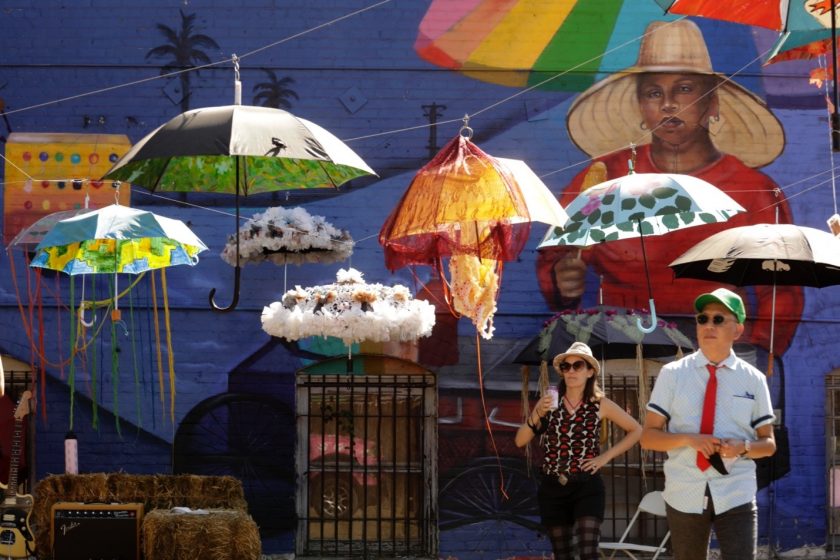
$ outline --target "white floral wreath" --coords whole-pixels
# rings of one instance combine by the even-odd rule
[[[297,286],[284,294],[281,301],[272,303],[263,309],[261,320],[263,330],[271,335],[289,340],[296,340],[310,336],[331,336],[341,339],[347,344],[363,341],[383,342],[392,341],[411,341],[431,334],[435,321],[435,307],[425,300],[413,300],[409,290],[405,286],[399,285],[388,287],[381,284],[364,284],[361,272],[351,268],[338,270],[337,283],[307,288]]]
[[[261,213],[254,214],[238,232],[240,245],[239,252],[240,265],[269,261],[279,265],[286,264],[300,264],[317,262],[325,264],[346,260],[353,252],[354,243],[348,231],[337,229],[320,216],[312,216],[303,208],[286,209],[282,207],[272,207]],[[222,260],[235,267],[236,237],[231,234],[221,255]]]

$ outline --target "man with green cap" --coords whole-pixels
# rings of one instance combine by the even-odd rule
[[[776,448],[772,427],[775,419],[766,378],[762,373],[734,353],[733,344],[744,332],[745,309],[741,297],[727,289],[721,288],[701,295],[694,301],[699,351],[662,367],[650,396],[641,441],[642,448],[669,453],[664,465],[665,481],[664,497],[675,560],[707,559],[711,529],[714,528],[723,560],[752,559],[756,558],[757,524],[755,459],[774,455]]]

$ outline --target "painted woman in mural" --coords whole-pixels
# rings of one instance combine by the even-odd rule
[[[600,471],[614,459],[626,452],[638,442],[642,433],[642,426],[620,406],[605,396],[599,386],[600,365],[589,346],[582,342],[574,342],[566,352],[556,355],[552,362],[560,378],[553,394],[549,390],[534,406],[524,424],[519,427],[515,437],[516,447],[523,447],[538,437],[542,452],[541,476],[537,495],[541,520],[548,534],[556,560],[574,559],[595,560],[599,558],[600,527],[604,517],[606,502],[605,486]],[[601,448],[602,421],[614,422],[625,435],[608,448]],[[573,541],[576,536],[579,556],[575,556]]]
[[[678,173],[696,176],[725,191],[748,211],[722,223],[687,229],[645,239],[647,258],[658,313],[680,315],[683,311],[683,294],[707,292],[711,283],[689,279],[675,279],[668,264],[696,243],[723,229],[757,223],[792,223],[791,210],[774,181],[756,168],[769,164],[782,153],[785,141],[781,124],[762,101],[746,89],[714,72],[704,39],[698,27],[692,21],[652,22],[643,37],[636,65],[596,83],[581,94],[569,108],[567,125],[571,139],[595,160],[574,178],[561,197],[563,207],[582,190],[600,182],[629,174],[631,164],[637,173]],[[581,304],[588,280],[599,280],[604,304],[635,308],[647,308],[648,293],[641,286],[645,276],[639,241],[623,240],[583,249],[565,247],[540,251],[537,266],[540,289],[552,309],[576,308]],[[779,356],[789,347],[804,306],[801,287],[778,287],[776,295],[774,352]],[[762,286],[741,291],[752,319],[742,340],[768,350],[771,335],[772,287]]]

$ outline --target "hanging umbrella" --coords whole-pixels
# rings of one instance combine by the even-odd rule
[[[60,221],[93,211],[93,208],[77,208],[79,209],[66,210],[52,213],[42,217],[32,224],[18,232],[8,245],[7,250],[18,245],[26,250],[33,250],[55,226]]]
[[[757,285],[788,285],[822,287],[840,284],[840,239],[827,232],[813,228],[791,224],[755,224],[722,231],[695,245],[669,265],[674,271],[674,276],[707,280],[740,286]]]
[[[595,81],[599,73],[616,71],[623,52],[604,56],[611,47],[619,47],[643,34],[645,25],[659,13],[654,3],[619,0],[555,0],[537,3],[514,0],[471,0],[455,2],[451,0],[433,0],[419,26],[414,48],[421,58],[439,67],[457,71],[474,79],[514,87],[530,87],[538,85],[543,89],[559,91],[582,91]]]
[[[149,212],[115,204],[60,221],[52,228],[38,245],[30,266],[57,270],[71,275],[97,273],[124,273],[137,274],[148,270],[184,264],[193,266],[198,262],[197,254],[208,248],[183,222],[154,214]]]
[[[114,290],[112,320],[123,325],[118,304],[118,273],[138,274],[151,270],[180,265],[194,266],[198,261],[198,253],[207,249],[203,242],[181,221],[157,215],[149,212],[115,204],[100,209],[82,213],[56,223],[35,248],[36,253],[31,262],[30,267],[54,270],[70,274],[114,274]],[[80,319],[85,307],[79,306]]]
[[[646,322],[650,320],[648,313],[614,306],[599,306],[587,309],[564,311],[552,318],[542,330],[514,359],[514,363],[533,365],[548,361],[577,341],[583,342],[590,346],[595,356],[603,360],[636,358],[640,347],[644,356],[651,358],[674,356],[681,350],[692,351],[694,346],[690,339],[674,326],[660,319],[659,328],[649,333],[642,332],[635,327],[635,319],[640,318]]]
[[[430,265],[444,279],[443,258],[449,258],[451,288],[448,298],[455,310],[471,318],[485,338],[492,338],[492,320],[502,263],[516,259],[527,241],[532,221],[542,221],[561,228],[568,218],[553,195],[524,162],[491,157],[470,141],[472,130],[466,127],[419,171],[381,229],[379,239],[384,249],[386,266],[392,271],[407,265]]]
[[[563,230],[551,229],[538,248],[558,246],[587,246],[599,243],[639,237],[645,266],[652,323],[647,328],[637,319],[637,327],[644,332],[649,332],[656,328],[656,313],[645,253],[644,236],[662,235],[679,229],[725,221],[737,213],[746,211],[725,193],[707,182],[692,176],[676,174],[632,174],[598,184],[581,192],[567,207],[570,218]]]
[[[316,262],[324,264],[345,260],[352,255],[354,243],[348,231],[337,229],[322,216],[312,216],[302,207],[287,209],[280,207],[273,207],[256,214],[245,223],[238,233],[240,247],[239,260],[240,264],[270,262],[280,265]],[[224,261],[234,266],[236,240],[231,235],[221,255]]]
[[[720,0],[655,0],[668,13],[709,18],[763,27],[781,32],[781,36],[770,53],[769,60],[777,62],[785,58],[777,58],[778,54],[787,50],[815,48],[806,45],[822,41],[825,47],[829,47],[834,56],[833,100],[834,108],[831,121],[832,127],[832,142],[834,151],[840,151],[840,110],[838,106],[838,81],[836,69],[836,52],[837,5],[836,0],[740,0],[736,2],[724,2]]]
[[[435,265],[440,258],[461,253],[474,254],[482,258],[507,261],[514,260],[522,250],[530,232],[530,221],[538,220],[561,228],[568,218],[554,196],[524,162],[492,157],[484,152],[467,137],[459,134],[416,174],[405,193],[382,227],[379,239],[384,248],[386,266],[393,271],[410,264]]]
[[[771,327],[768,370],[768,375],[772,370],[773,356],[773,336],[775,317],[775,288],[780,285],[822,287],[840,284],[840,239],[822,230],[790,224],[755,224],[722,231],[695,245],[669,265],[677,278],[693,278],[740,286],[764,285],[773,287],[773,309],[771,315]]]
[[[514,363],[529,365],[540,365],[541,372],[547,370],[547,366],[556,355],[564,351],[577,341],[583,342],[590,346],[595,357],[603,361],[615,359],[635,359],[638,369],[638,402],[642,408],[646,405],[649,390],[644,358],[661,358],[681,355],[685,351],[692,351],[695,345],[676,326],[661,319],[656,320],[659,328],[645,333],[636,326],[638,320],[650,320],[649,314],[638,310],[603,305],[587,309],[564,311],[552,318],[541,331],[514,359]],[[601,368],[602,384],[606,375],[606,368]]]
[[[157,215],[149,212],[115,204],[60,221],[47,233],[38,245],[30,266],[55,270],[71,275],[84,274],[113,274],[114,280],[113,292],[112,325],[120,325],[128,336],[128,329],[122,320],[118,302],[118,273],[138,274],[151,270],[180,265],[194,266],[198,261],[198,254],[208,247],[181,221]],[[167,316],[166,323],[170,362],[171,416],[174,422],[174,371],[172,367],[172,352],[169,333],[169,322]],[[116,353],[115,332],[112,326],[112,374],[116,381],[118,373]],[[70,423],[72,430],[73,416],[73,361],[71,357],[71,410]],[[91,326],[83,320],[84,305],[78,307],[80,323]],[[115,398],[115,418],[119,432],[119,416],[116,412],[117,402]],[[96,423],[96,400],[94,399],[94,423]],[[74,330],[71,326],[71,338],[75,346]]]
[[[337,187],[354,178],[375,174],[359,156],[332,134],[318,125],[279,109],[240,105],[238,95],[235,105],[195,109],[177,116],[142,139],[111,168],[104,178],[132,182],[153,191],[206,192],[233,193],[235,197],[236,223],[234,234],[240,228],[239,195],[282,190]],[[232,311],[238,303],[240,278],[238,235],[236,239],[234,293],[231,304],[224,309],[214,303],[215,289],[211,290],[209,298],[212,308],[218,311]]]
[[[817,59],[824,55],[828,57],[830,66],[826,68],[821,66],[811,70],[809,74],[810,82],[821,88],[824,82],[831,82],[833,86],[833,104],[836,109],[838,103],[837,82],[835,77],[837,73],[836,46],[836,35],[831,33],[830,28],[837,28],[835,24],[828,29],[820,28],[812,32],[786,33],[781,35],[771,49],[765,65],[788,61]],[[832,130],[836,131],[840,123],[835,116],[837,112],[835,108],[832,112]],[[837,136],[833,133],[832,141],[835,151],[839,146]],[[818,20],[825,20],[826,16],[824,15]]]
[[[835,0],[741,0],[735,1],[705,0],[655,0],[667,13],[688,16],[694,16],[762,27],[782,32],[785,39],[784,43],[792,47],[831,37],[831,30],[837,26],[832,20],[832,10],[836,9]]]
[[[435,322],[435,309],[428,301],[413,299],[407,287],[401,285],[391,286],[364,283],[361,272],[351,268],[338,270],[336,283],[306,288],[298,286],[284,294],[281,301],[275,302],[264,308],[261,319],[264,331],[273,336],[293,341],[312,336],[335,337],[344,341],[348,346],[355,342],[368,341],[378,342],[397,341],[409,341],[430,335]]]
[[[45,347],[44,336],[35,336],[35,309],[38,309],[39,317],[43,306],[41,281],[36,275],[35,289],[31,291],[28,303],[28,311],[24,307],[17,284],[18,280],[15,265],[15,258],[12,252],[13,248],[18,247],[24,252],[27,262],[30,253],[34,253],[36,247],[56,224],[63,220],[94,210],[86,207],[55,212],[42,217],[17,233],[6,247],[15,293],[18,294],[21,327],[24,329],[30,344],[31,355],[45,356],[47,352]],[[46,402],[46,369],[43,359],[40,368],[41,374],[42,402]],[[2,367],[0,365],[0,395],[3,395]],[[31,279],[27,268],[26,285],[31,288]],[[46,407],[41,407],[42,414],[46,419]],[[43,329],[43,324],[38,320],[38,329]],[[86,196],[85,207],[89,203]]]

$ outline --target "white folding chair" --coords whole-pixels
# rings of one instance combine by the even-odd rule
[[[633,553],[653,553],[651,560],[656,560],[663,551],[670,536],[670,530],[665,535],[658,546],[639,544],[626,541],[642,512],[648,513],[656,516],[665,517],[666,513],[665,503],[661,491],[654,491],[646,494],[642,499],[635,513],[618,542],[601,542],[599,546],[603,557],[608,549],[613,552],[609,555],[610,560],[620,551],[635,560],[639,558]]]

